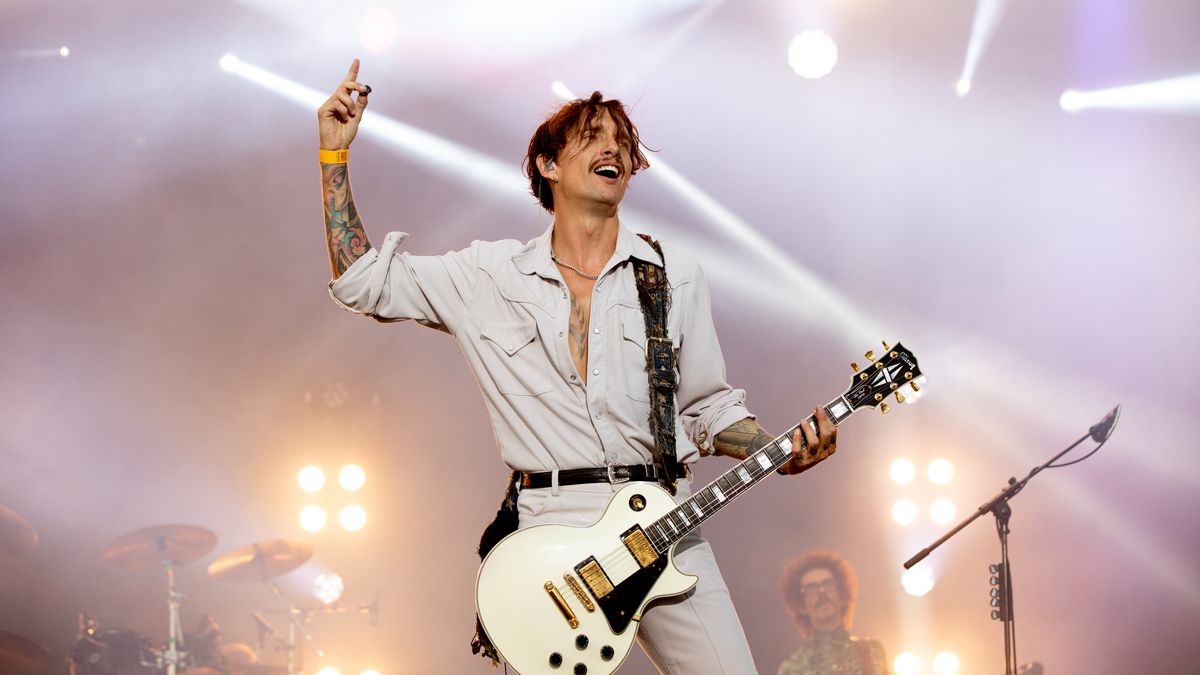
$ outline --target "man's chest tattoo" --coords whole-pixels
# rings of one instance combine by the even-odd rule
[[[572,356],[581,375],[586,382],[586,369],[588,348],[587,331],[590,311],[590,299],[581,301],[572,292],[571,297],[571,309],[569,323],[569,340]]]

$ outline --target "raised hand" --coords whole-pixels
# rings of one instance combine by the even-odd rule
[[[369,86],[357,82],[360,61],[356,58],[351,65],[346,78],[318,110],[319,148],[325,150],[338,150],[348,148],[357,134],[359,125],[368,102],[367,97],[371,90]],[[355,92],[358,97],[352,97]]]

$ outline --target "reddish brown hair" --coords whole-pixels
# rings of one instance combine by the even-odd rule
[[[547,211],[554,213],[553,196],[547,181],[540,173],[536,161],[540,155],[557,161],[559,151],[565,147],[573,134],[581,133],[589,136],[596,133],[602,113],[607,110],[617,127],[619,137],[629,143],[632,163],[631,176],[649,167],[637,129],[629,117],[623,104],[618,100],[604,100],[602,92],[596,91],[587,99],[577,99],[567,102],[539,126],[531,138],[523,167],[529,180],[532,194]]]
[[[812,551],[796,558],[786,567],[780,582],[780,590],[791,618],[801,636],[807,638],[811,636],[813,629],[811,620],[805,611],[801,580],[804,575],[815,569],[826,569],[832,574],[844,604],[842,626],[847,632],[851,628],[858,589],[857,581],[852,568],[847,560],[834,551]]]

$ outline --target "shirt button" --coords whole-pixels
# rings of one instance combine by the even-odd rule
[[[601,328],[594,328],[593,331],[595,334],[599,334],[601,332],[600,329]]]
[[[572,381],[576,380],[576,377],[573,373],[570,377],[570,378]]]
[[[597,413],[594,417],[598,420],[602,419],[602,415],[601,413]]]
[[[615,453],[611,453],[610,457],[612,460],[616,460],[618,457],[617,453],[613,452]]]
[[[595,369],[592,371],[593,375],[599,376],[600,372],[598,369]]]
[[[559,331],[558,335],[559,337],[563,337],[564,336],[564,332],[563,331]]]

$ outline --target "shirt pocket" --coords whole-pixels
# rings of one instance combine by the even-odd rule
[[[550,360],[538,346],[536,323],[531,320],[516,322],[488,322],[481,325],[481,361],[500,393],[507,395],[524,396],[537,396],[553,390],[548,371],[551,367]]]

